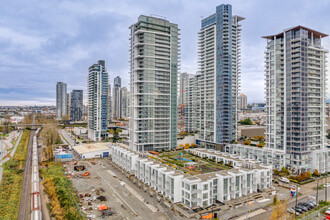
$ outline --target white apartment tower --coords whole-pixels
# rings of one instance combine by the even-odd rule
[[[326,158],[330,156],[329,151],[325,151],[325,137],[326,133],[325,129],[326,99],[326,55],[328,51],[321,46],[321,39],[329,35],[301,26],[296,27],[290,28],[278,34],[264,37],[267,41],[266,57],[265,61],[266,71],[266,106],[267,110],[266,137],[267,148],[283,151],[286,156],[286,165],[297,172],[309,170],[316,168],[322,171],[328,169],[329,162],[322,165],[314,163],[321,160],[321,156]]]
[[[199,135],[202,146],[214,148],[216,143],[222,144],[230,142],[237,139],[237,119],[238,97],[240,86],[240,51],[241,27],[240,23],[244,18],[232,15],[232,5],[223,4],[216,7],[216,13],[206,18],[201,21],[201,28],[198,34],[198,43],[200,82],[199,81],[200,97],[200,118],[199,123],[200,131]]]
[[[57,82],[56,89],[56,117],[57,119],[61,119],[67,115],[67,84],[62,82]]]
[[[239,96],[239,101],[238,99],[239,107],[238,109],[240,110],[247,109],[247,96],[245,94],[241,93]]]
[[[108,114],[109,100],[108,101],[109,95],[108,90],[109,88],[108,73],[105,67],[105,61],[99,60],[97,64],[93,64],[93,65],[89,67],[88,84],[88,136],[91,140],[96,141],[101,141],[102,139],[107,137],[107,127],[109,118]]]
[[[178,25],[174,24],[163,18],[159,18],[141,15],[136,23],[131,26],[130,45],[130,115],[129,113],[130,121],[130,148],[137,151],[144,151],[176,148],[177,134],[177,82],[179,63],[179,32]]]

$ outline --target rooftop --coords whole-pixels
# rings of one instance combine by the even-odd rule
[[[94,143],[92,144],[85,144],[74,146],[73,148],[76,152],[80,154],[92,152],[105,150],[109,150],[110,148],[108,143]]]
[[[275,37],[283,37],[285,31],[286,32],[292,30],[301,29],[299,28],[305,29],[309,32],[307,33],[313,33],[314,38],[315,37],[319,37],[321,38],[326,37],[329,35],[313,30],[308,28],[300,25],[298,26],[286,29],[282,32],[278,34],[274,35],[264,36],[262,38],[268,39],[272,40]]]

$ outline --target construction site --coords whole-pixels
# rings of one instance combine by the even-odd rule
[[[78,197],[78,204],[82,213],[89,219],[153,219],[185,219],[185,218],[160,204],[155,197],[151,197],[142,187],[139,187],[131,182],[124,173],[111,163],[108,159],[103,158],[101,159],[89,160],[68,162],[63,165],[66,175],[72,182],[74,188],[76,189]]]

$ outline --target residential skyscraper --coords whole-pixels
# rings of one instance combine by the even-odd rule
[[[83,112],[83,90],[72,90],[71,95],[71,108],[70,119],[75,121],[79,121],[82,120]]]
[[[120,118],[121,110],[121,105],[120,100],[121,102],[120,96],[121,82],[121,78],[118,76],[114,78],[113,95],[113,115],[114,119],[118,119]]]
[[[326,133],[325,129],[326,93],[326,54],[328,51],[323,48],[321,44],[321,39],[329,35],[301,26],[297,26],[285,30],[281,33],[264,37],[267,41],[267,47],[265,60],[266,72],[266,107],[267,111],[266,136],[266,146],[270,149],[283,151],[286,155],[286,165],[296,171],[312,171],[313,168],[317,168],[320,172],[324,172],[324,169],[330,169],[330,155],[329,150],[325,149],[325,137]]]
[[[143,151],[167,149],[172,149],[176,148],[177,138],[177,82],[179,62],[179,32],[178,25],[170,22],[163,18],[140,15],[137,22],[130,27],[131,33],[130,39],[131,43],[130,48],[130,113],[130,147],[134,150],[139,151]]]
[[[187,114],[187,106],[188,100],[187,91],[189,83],[189,78],[191,74],[185,73],[181,73],[179,79],[179,83],[178,102],[178,119],[179,131],[185,131],[187,130],[186,126]]]
[[[247,96],[245,94],[241,93],[239,96],[239,101],[238,99],[239,107],[238,109],[240,110],[245,109],[247,109]]]
[[[222,144],[227,143],[237,139],[237,118],[238,96],[240,85],[240,51],[241,27],[240,23],[244,18],[232,15],[232,6],[228,4],[223,4],[216,7],[216,13],[209,16],[201,21],[201,29],[198,35],[198,44],[200,80],[200,106],[201,110],[200,119],[200,140],[202,146],[214,148],[217,143]]]
[[[67,84],[62,82],[57,82],[56,89],[56,117],[57,119],[61,119],[66,116],[67,112]]]
[[[71,105],[70,97],[70,93],[67,93],[66,96],[66,116],[70,118],[70,103]]]
[[[99,60],[97,64],[93,64],[93,65],[89,67],[88,84],[88,137],[94,141],[99,141],[107,136],[108,114],[108,109],[109,105],[108,100],[109,95],[108,91],[109,85],[108,77],[108,73],[105,67],[105,61]]]
[[[128,91],[126,87],[122,87],[120,90],[120,118],[122,118],[127,119],[129,114],[128,111],[129,100],[128,97]]]

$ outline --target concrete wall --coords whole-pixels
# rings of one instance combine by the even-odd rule
[[[251,138],[255,136],[265,136],[265,128],[263,127],[240,127],[239,129],[238,136],[242,136],[244,137],[246,136]]]
[[[180,144],[185,145],[187,143],[192,144],[192,143],[196,144],[196,140],[195,136],[191,136],[193,135],[189,136],[183,137],[185,138],[181,140],[177,140],[177,146],[182,145]]]

